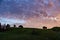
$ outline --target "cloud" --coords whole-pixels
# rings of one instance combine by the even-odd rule
[[[19,19],[20,20],[20,19],[26,20],[27,22],[26,24],[30,25],[31,26],[32,25],[32,26],[40,26],[39,24],[41,24],[41,23],[45,25],[45,22],[47,26],[47,23],[49,23],[48,25],[50,24],[49,21],[52,23],[52,22],[55,23],[55,21],[52,21],[47,19],[47,20],[42,19],[48,17],[49,19],[55,20],[55,18],[54,17],[56,17],[57,15],[60,15],[60,3],[59,3],[59,0],[3,0],[4,1],[0,0],[1,6],[0,6],[0,16],[4,18],[9,18],[10,21],[10,18],[17,19],[18,20]],[[53,17],[53,18],[50,18]],[[31,23],[28,22],[31,22]],[[33,23],[33,22],[35,22]],[[29,24],[28,23],[29,23]],[[32,24],[31,24],[32,23]]]

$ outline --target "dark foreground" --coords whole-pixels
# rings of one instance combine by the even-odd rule
[[[52,29],[46,30],[38,29],[34,29],[22,28],[13,28],[13,29],[8,31],[2,32],[0,32],[0,40],[60,40],[60,32],[58,31],[59,32],[55,31],[51,30]]]

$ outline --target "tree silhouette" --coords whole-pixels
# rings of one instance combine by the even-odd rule
[[[10,24],[7,24],[6,26],[6,30],[9,31],[10,31]]]
[[[1,22],[0,24],[0,30],[1,28]]]
[[[5,23],[2,27],[2,30],[3,32],[6,31],[6,27]]]
[[[6,26],[7,29],[11,27],[10,26],[8,23]]]
[[[14,28],[16,28],[16,25],[14,25]]]
[[[45,26],[43,26],[43,29],[47,29],[47,27]]]
[[[1,27],[2,27],[0,22],[0,32],[1,30],[2,32],[2,28]]]
[[[21,25],[19,25],[19,28],[23,28],[23,26]]]

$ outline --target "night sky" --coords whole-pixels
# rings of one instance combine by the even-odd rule
[[[46,27],[50,28],[54,26],[60,26],[60,0],[0,0],[0,22],[3,24],[7,24],[14,25],[12,24],[20,25],[20,24],[24,26],[24,27],[28,27],[31,28],[29,27],[34,28],[41,28],[43,26],[48,26]]]

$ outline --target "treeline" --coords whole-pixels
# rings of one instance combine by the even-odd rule
[[[11,28],[10,24],[4,25],[6,24],[2,25],[0,22],[0,31],[8,31],[12,28],[16,28],[18,26],[15,25],[12,27]],[[18,28],[23,28],[23,26],[21,25],[19,25]]]
[[[15,24],[12,28],[10,25],[11,24],[4,25],[6,24],[2,25],[0,22],[0,31],[4,32],[5,31],[9,31],[14,28],[17,28],[17,26]],[[49,30],[52,30],[58,32],[60,32],[60,27],[54,27]],[[46,26],[43,26],[43,30],[48,30]],[[23,26],[23,25],[19,25],[18,28],[25,28]],[[32,31],[34,32],[36,30],[33,29]]]

